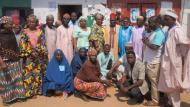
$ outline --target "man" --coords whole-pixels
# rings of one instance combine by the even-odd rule
[[[119,27],[120,26],[116,25],[116,14],[115,13],[111,13],[110,16],[110,26],[106,27],[106,32],[105,41],[108,45],[109,43],[111,47],[111,53],[113,53],[115,59],[117,60],[118,58],[118,37]]]
[[[190,40],[187,35],[186,37],[184,34],[181,26],[177,23],[176,22],[178,17],[174,11],[170,10],[169,10],[165,12],[164,20],[165,24],[165,25],[169,27],[168,35],[166,35],[167,40],[166,41],[164,49],[164,52],[162,57],[160,74],[158,86],[159,91],[163,92],[168,94],[169,100],[168,104],[169,104],[174,107],[180,107],[180,92],[183,90],[190,90],[190,78],[189,80],[190,74],[190,68],[188,67],[190,64],[189,60],[190,58]]]
[[[120,90],[123,91],[123,92],[128,94],[130,98],[135,99],[137,103],[139,103],[143,102],[144,98],[144,94],[145,96],[148,91],[149,91],[148,86],[145,80],[145,67],[143,63],[139,60],[136,60],[135,52],[131,51],[127,53],[127,63],[125,67],[126,73],[125,77],[124,75],[121,81],[120,82]]]
[[[70,15],[67,13],[63,15],[63,19],[62,22],[63,24],[57,28],[57,36],[56,45],[57,49],[61,49],[63,52],[69,63],[70,64],[73,57],[73,37],[72,39],[73,32],[72,28],[70,28],[68,24],[70,19]]]
[[[95,15],[96,24],[93,25],[90,36],[89,37],[90,47],[92,47],[96,49],[98,53],[103,51],[103,47],[105,43],[105,29],[102,24],[104,19],[104,16],[102,14],[98,13]]]
[[[45,34],[46,38],[48,53],[48,60],[50,61],[54,51],[55,51],[56,47],[56,39],[57,35],[55,26],[53,25],[54,21],[54,19],[53,15],[48,15],[46,18],[46,24],[43,26],[43,30]]]
[[[142,60],[142,46],[143,48],[142,44],[143,46],[142,40],[142,36],[145,28],[144,27],[144,17],[142,16],[138,16],[137,19],[137,26],[133,27],[132,31],[132,35],[130,36],[132,36],[132,40],[134,51],[136,55],[137,58],[141,60]]]
[[[119,47],[119,58],[121,58],[125,53],[125,46],[127,43],[131,43],[131,36],[132,28],[133,27],[129,26],[129,19],[127,18],[123,18],[121,28],[120,26],[119,33],[119,37],[118,41]]]
[[[149,28],[152,30],[151,34],[148,36],[144,36],[142,40],[143,40],[144,46],[144,51],[143,49],[144,55],[143,62],[145,63],[147,75],[150,82],[151,90],[151,95],[152,101],[147,101],[149,102],[144,103],[144,105],[149,106],[158,106],[159,104],[159,93],[157,88],[159,75],[158,76],[160,69],[160,65],[162,49],[163,46],[165,41],[165,36],[163,32],[159,26],[160,26],[159,19],[157,16],[154,16],[149,18],[148,23]]]
[[[113,78],[111,77],[116,76],[117,81],[120,81],[123,76],[125,72],[124,67],[126,66],[127,58],[126,54],[129,52],[134,50],[133,49],[133,48],[131,43],[127,43],[125,48],[126,52],[127,53],[123,55],[119,60],[117,60],[110,70],[107,75],[108,75],[108,78]]]
[[[101,52],[97,57],[97,59],[99,63],[101,69],[102,79],[105,80],[107,79],[107,74],[108,72],[111,68],[113,64],[114,60],[114,56],[113,56],[111,52],[110,54],[110,50],[111,46],[109,44],[105,44],[104,47],[104,52]]]
[[[69,27],[71,27],[73,29],[78,26],[77,17],[77,16],[76,12],[72,12],[71,15],[71,19],[69,23]]]

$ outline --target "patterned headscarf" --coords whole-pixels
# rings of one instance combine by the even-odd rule
[[[97,53],[96,49],[92,48],[89,48],[88,51],[88,56],[98,55],[97,54]]]
[[[8,16],[4,16],[0,18],[0,24],[5,24],[12,21],[12,18]]]

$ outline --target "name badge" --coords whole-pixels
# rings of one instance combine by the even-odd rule
[[[65,71],[65,66],[61,65],[62,66],[59,66],[60,71]]]

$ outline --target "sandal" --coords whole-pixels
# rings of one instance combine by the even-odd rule
[[[144,101],[143,104],[145,106],[158,106],[159,104],[153,101]]]

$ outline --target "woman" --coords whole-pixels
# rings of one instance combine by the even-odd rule
[[[96,58],[97,54],[97,51],[95,49],[91,48],[90,48],[88,52],[89,58],[89,60],[85,61],[85,62],[80,70],[77,74],[74,80],[74,86],[80,93],[81,91],[82,98],[85,98],[86,101],[86,99],[83,95],[83,94],[88,96],[92,98],[101,99],[99,100],[104,100],[107,95],[106,90],[106,86],[108,86],[112,83],[110,81],[106,80],[101,80],[100,77],[101,77],[100,68],[99,64]]]
[[[102,25],[104,17],[103,15],[98,13],[98,14],[95,15],[96,24],[94,24],[94,26],[92,28],[91,33],[89,37],[90,45],[90,47],[92,47],[96,49],[98,53],[103,51],[103,47],[105,43],[105,37],[104,39],[105,35],[105,32],[106,34],[105,29]]]
[[[45,75],[44,79],[43,90],[43,95],[47,96],[51,97],[49,96],[64,94],[62,95],[66,98],[68,94],[72,92],[74,88],[73,87],[73,81],[72,72],[68,62],[63,53],[60,49],[57,49],[54,53],[53,57],[52,58],[47,67],[46,77]]]
[[[74,45],[75,51],[76,51],[81,48],[84,47],[87,49],[89,48],[89,42],[88,38],[90,34],[91,30],[89,27],[87,27],[86,21],[88,20],[84,17],[82,15],[79,19],[79,27],[74,30]]]
[[[4,104],[9,104],[14,101],[21,98],[25,98],[25,93],[23,85],[22,77],[22,73],[19,61],[19,57],[18,52],[19,54],[19,49],[17,44],[15,36],[12,30],[12,22],[10,17],[6,16],[5,16],[0,19],[0,59],[0,95],[2,99]]]
[[[71,65],[72,69],[73,77],[75,77],[77,73],[80,69],[83,64],[87,59],[87,49],[85,48],[80,48],[79,50],[75,55],[72,60]]]
[[[29,25],[27,29],[24,29],[24,30],[21,36],[20,45],[20,49],[21,55],[23,59],[24,82],[24,86],[26,91],[26,97],[32,97],[38,94],[39,95],[43,94],[42,93],[42,79],[45,73],[46,69],[47,57],[47,53],[45,37],[41,30],[37,28],[37,21],[36,16],[32,15],[31,14],[28,18],[28,23]]]

